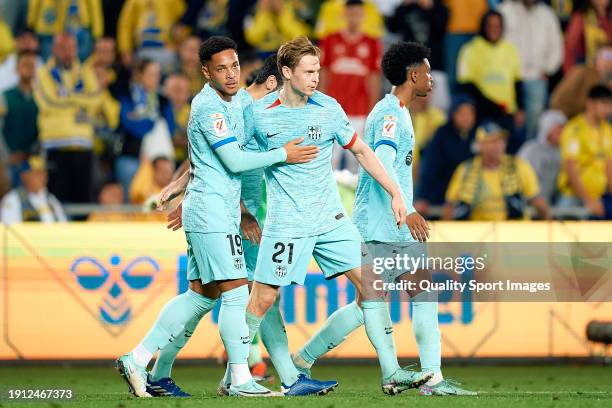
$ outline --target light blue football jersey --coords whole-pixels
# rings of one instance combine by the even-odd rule
[[[364,140],[374,151],[379,146],[383,144],[393,147],[396,151],[396,157],[393,164],[407,208],[412,208],[413,192],[412,170],[413,152],[415,144],[414,131],[410,115],[407,109],[395,95],[387,94],[382,100],[377,103],[367,118],[366,123]],[[391,199],[387,192],[366,172],[360,167],[355,203],[353,211],[353,220],[365,241],[396,242],[414,241],[408,229],[405,225],[398,230],[391,207]]]
[[[190,118],[187,131],[189,144],[188,150],[191,163],[191,174],[183,203],[183,227],[186,232],[198,232],[205,233],[218,232],[237,233],[240,221],[240,207],[241,179],[239,175],[228,172],[214,151],[225,144],[235,142],[244,143],[244,123],[242,106],[235,99],[231,102],[224,101],[210,85],[206,84],[192,101]]]
[[[306,105],[298,108],[289,108],[280,103],[278,92],[274,92],[251,104],[252,114],[244,116],[253,124],[246,124],[247,129],[252,129],[261,149],[266,151],[283,147],[286,143],[299,137],[304,137],[303,145],[315,145],[320,149],[317,158],[309,163],[299,164],[280,163],[266,168],[265,173],[267,196],[267,211],[263,235],[275,237],[286,237],[297,238],[321,235],[335,228],[348,220],[339,195],[331,163],[333,145],[336,141],[346,149],[353,144],[357,136],[346,115],[336,100],[320,92],[315,92]]]
[[[241,189],[241,198],[249,212],[254,216],[257,216],[258,211],[262,204],[262,188],[264,173],[264,168],[259,168],[241,173],[242,186]],[[248,109],[254,100],[245,88],[241,88],[234,98],[241,106],[244,111],[244,115],[250,115],[252,110]],[[250,137],[242,142],[243,147],[245,151],[259,152],[260,148],[255,138]],[[247,127],[253,123],[247,118],[245,118],[245,135],[252,135],[252,132]]]

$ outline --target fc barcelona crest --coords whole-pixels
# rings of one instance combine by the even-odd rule
[[[321,126],[309,126],[308,129],[308,137],[312,140],[320,140],[322,135]]]

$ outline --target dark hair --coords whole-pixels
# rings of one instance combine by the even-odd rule
[[[362,6],[364,5],[364,1],[362,0],[348,0],[345,2],[345,6]]]
[[[145,59],[140,60],[136,63],[135,70],[137,73],[141,74],[145,71],[148,66],[152,64],[157,63],[157,61],[147,58],[143,58]]]
[[[502,32],[503,34],[504,24],[504,20],[503,15],[499,12],[494,10],[490,10],[485,13],[481,19],[480,24],[480,26],[479,35],[484,38],[488,41],[488,39],[486,36],[486,25],[488,21],[488,19],[494,16],[500,17]]]
[[[226,50],[231,49],[237,52],[238,47],[236,43],[231,39],[227,37],[221,36],[212,36],[202,43],[199,50],[199,58],[202,65],[211,60],[213,55]]]
[[[276,53],[266,58],[264,62],[262,67],[257,71],[254,81],[257,84],[263,84],[270,76],[274,76],[279,84],[283,82],[279,72],[277,62]]]
[[[38,55],[35,51],[27,49],[26,50],[22,50],[17,53],[17,62],[19,62],[22,58],[27,57],[32,57],[36,58],[39,56]]]
[[[607,86],[601,85],[596,85],[589,90],[588,95],[588,99],[591,100],[597,100],[612,99],[612,92]]]
[[[430,49],[422,44],[414,42],[409,42],[401,41],[391,45],[388,50],[384,53],[382,60],[382,69],[385,76],[393,85],[397,86],[403,84],[407,79],[407,71],[423,63],[425,59],[429,57],[430,53]]]

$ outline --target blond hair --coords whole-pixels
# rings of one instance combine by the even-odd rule
[[[284,77],[282,73],[282,68],[285,66],[289,68],[293,71],[300,61],[303,56],[310,55],[320,57],[321,53],[320,49],[316,46],[305,36],[301,36],[283,44],[279,49],[277,53],[277,63],[280,74]]]

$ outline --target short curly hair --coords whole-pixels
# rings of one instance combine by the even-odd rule
[[[282,83],[282,78],[279,72],[277,62],[277,56],[278,55],[274,54],[267,57],[264,61],[263,65],[261,69],[257,71],[254,81],[257,84],[263,84],[270,76],[274,76],[278,83]]]
[[[422,64],[425,58],[429,58],[430,53],[430,49],[422,44],[414,42],[409,42],[402,41],[392,44],[389,49],[384,54],[382,60],[382,70],[384,75],[394,86],[398,86],[406,82],[408,70]]]
[[[238,47],[235,41],[230,38],[222,36],[212,36],[202,43],[199,50],[199,58],[202,65],[211,60],[213,55],[226,50],[231,49],[237,52]]]

